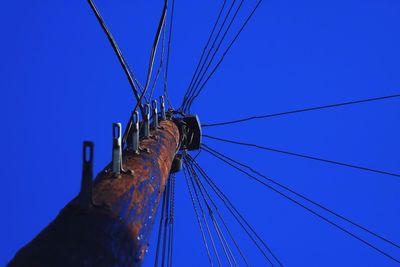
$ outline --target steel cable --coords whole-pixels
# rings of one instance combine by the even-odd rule
[[[236,1],[237,0],[234,0],[229,8],[227,13],[219,29],[209,50],[203,63],[202,62],[205,54],[219,22],[224,9],[226,4],[226,0],[224,0],[219,12],[216,22],[215,22],[211,32],[205,46],[204,47],[202,53],[195,70],[190,83],[184,95],[183,100],[181,107],[184,107],[185,104],[190,97],[193,89],[194,84],[196,83],[207,61],[209,56],[217,41],[219,36],[222,31],[225,24],[233,8]],[[200,64],[201,66],[200,70],[199,71]]]
[[[137,89],[135,83],[135,79],[133,73],[130,69],[128,65],[128,64],[123,56],[121,51],[113,36],[112,35],[107,26],[98,9],[93,0],[88,0],[88,2],[98,21],[106,35],[124,71],[127,77],[131,87],[136,99],[139,104],[141,103],[141,97],[140,97]],[[143,109],[141,105],[140,107],[143,113]]]
[[[230,249],[222,232],[217,221],[216,220],[213,212],[203,192],[203,191],[198,182],[197,174],[196,174],[187,162],[186,163],[186,167],[189,171],[191,173],[191,177],[190,175],[192,185],[194,188],[197,184],[197,191],[201,193],[200,194],[207,209],[210,216],[210,218],[214,226],[215,231],[217,234],[219,240],[222,245],[223,250],[226,257],[230,266],[232,266],[231,260],[230,259],[230,255],[232,255],[231,249]],[[234,265],[237,266],[237,264]]]
[[[250,224],[244,217],[237,209],[229,199],[215,183],[211,178],[197,162],[191,158],[191,162],[193,162],[195,167],[202,175],[207,183],[214,192],[221,200],[225,206],[241,227],[249,237],[253,243],[263,255],[269,263],[273,266],[274,265],[269,257],[251,234],[252,232],[256,238],[273,257],[281,267],[283,267],[283,265],[280,261],[265,242]],[[245,227],[248,226],[249,230]],[[251,232],[250,234],[249,229]]]
[[[225,221],[220,213],[218,208],[216,204],[208,192],[197,174],[191,161],[191,159],[188,159],[187,162],[190,167],[190,168],[195,175],[196,177],[196,183],[197,183],[199,187],[201,187],[204,192],[212,205],[213,205],[215,211],[218,216],[223,224],[227,232],[246,265],[247,266],[249,266],[247,260],[231,232]],[[237,263],[235,259],[231,250],[229,248],[229,252],[236,266],[237,266]],[[226,239],[225,242],[227,243]]]
[[[213,75],[223,61],[225,57],[246,26],[262,2],[264,0],[259,0],[248,17],[246,19],[244,23],[224,52],[221,57],[220,59],[206,79],[191,99],[189,104],[188,105],[187,110],[190,110],[190,108],[195,99],[197,98],[202,91],[204,87]]]
[[[380,249],[371,243],[365,240],[341,226],[320,214],[289,196],[270,185],[264,182],[263,181],[240,168],[236,166],[207,148],[203,149],[210,154],[224,162],[238,171],[243,173],[254,180],[263,185],[299,206],[303,208],[309,212],[342,231],[352,237],[356,239],[385,256],[389,258],[398,263],[400,263],[400,261],[391,255],[384,251]],[[272,183],[278,185],[278,183],[268,178],[266,179]],[[301,196],[297,193],[296,195]],[[280,187],[284,188],[283,186]]]
[[[317,157],[305,155],[303,154],[291,152],[286,151],[268,147],[260,146],[261,145],[247,143],[231,140],[225,139],[223,138],[206,135],[203,134],[202,136],[211,139],[224,142],[243,146],[252,147],[273,152],[275,152],[287,155],[299,157],[312,160],[317,161],[343,166],[351,168],[358,169],[375,173],[377,173],[391,176],[400,177],[400,174],[393,173],[385,171],[378,170],[366,167],[359,166],[352,164],[345,163],[332,160],[325,159]]]
[[[219,126],[223,125],[234,124],[251,120],[268,118],[299,113],[318,110],[331,108],[362,103],[377,101],[395,98],[399,98],[400,94],[393,94],[395,95],[390,95],[378,97],[359,100],[340,103],[326,105],[308,108],[294,110],[283,112],[275,113],[264,115],[253,116],[241,119],[223,122],[212,123],[206,124],[202,124],[202,127],[208,127]]]
[[[210,266],[213,266],[213,262],[212,259],[208,246],[206,236],[204,232],[204,230],[202,226],[200,217],[198,211],[196,207],[195,202],[192,191],[189,184],[188,175],[185,166],[183,167],[183,171],[185,179],[189,194],[196,216],[197,220],[202,236],[203,241],[207,254],[209,260]]]

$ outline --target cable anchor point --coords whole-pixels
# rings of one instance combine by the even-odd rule
[[[112,126],[113,141],[112,154],[112,173],[117,176],[121,175],[122,167],[122,149],[121,132],[122,126],[121,128],[121,123],[113,123]]]
[[[153,127],[155,130],[158,126],[158,115],[157,104],[157,100],[153,100],[152,103],[152,111],[153,123]]]
[[[89,208],[93,205],[93,198],[92,200],[93,192],[93,154],[94,146],[93,142],[85,141],[83,144],[83,162],[82,171],[81,188],[79,194],[77,198],[78,202],[78,206],[85,210]]]
[[[136,111],[132,113],[132,131],[131,148],[134,153],[139,154],[139,134],[140,136],[139,129],[139,118],[138,111]]]
[[[160,102],[161,116],[161,120],[166,120],[165,104],[164,97],[165,96],[160,96]]]
[[[149,138],[150,134],[150,127],[149,123],[150,119],[150,104],[145,104],[144,107],[144,113],[145,111],[143,118],[143,134],[144,138]]]

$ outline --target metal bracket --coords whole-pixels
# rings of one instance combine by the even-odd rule
[[[152,111],[153,123],[153,127],[156,128],[158,127],[158,117],[157,102],[158,101],[154,100],[152,102]]]
[[[131,137],[132,137],[131,141],[132,151],[137,154],[139,153],[139,134],[140,136],[139,129],[139,124],[138,111],[135,111],[132,115],[132,132]]]
[[[164,97],[165,96],[160,96],[160,104],[161,114],[161,118],[162,120],[166,120],[165,106]]]
[[[112,161],[112,171],[115,175],[119,175],[121,174],[122,166],[122,154],[121,133],[121,123],[113,123],[112,127],[113,139]]]
[[[149,123],[150,119],[150,104],[145,104],[144,107],[144,111],[145,113],[143,117],[143,132],[144,138],[148,138],[150,135],[150,127]]]
[[[78,205],[83,209],[88,209],[92,204],[93,179],[93,154],[94,146],[93,142],[85,141],[83,144],[83,161],[82,174],[81,187],[80,192],[78,196]]]

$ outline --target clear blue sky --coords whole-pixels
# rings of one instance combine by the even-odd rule
[[[95,170],[99,171],[111,158],[111,123],[118,121],[125,123],[135,102],[128,83],[110,46],[86,2],[82,1],[3,1],[0,8],[1,38],[0,46],[1,130],[2,168],[0,238],[0,266],[9,261],[17,250],[29,241],[55,217],[59,211],[79,190],[81,171],[81,148],[83,140],[93,140],[95,144]],[[198,114],[202,122],[208,123],[340,102],[400,93],[400,2],[392,0],[366,1],[265,0],[191,110]],[[400,173],[400,123],[400,99],[384,101],[267,119],[240,124],[204,129],[209,134],[393,172]],[[395,266],[394,262],[214,159],[203,152],[199,157],[199,161],[259,232],[286,266]],[[340,167],[213,141],[205,140],[207,144],[252,166],[264,173],[399,244],[400,242],[400,178]],[[178,107],[222,1],[176,1],[175,20],[171,54],[169,86],[174,105]],[[96,0],[100,10],[139,80],[144,82],[151,45],[163,1],[112,1]],[[178,266],[207,266],[207,260],[182,174],[177,179],[174,263]],[[229,217],[233,230],[242,242],[253,266],[262,266],[266,264]],[[349,227],[350,229],[400,259],[400,251]],[[240,23],[256,1],[250,0],[245,3]],[[153,241],[146,266],[151,266]],[[234,24],[232,34],[240,27]]]

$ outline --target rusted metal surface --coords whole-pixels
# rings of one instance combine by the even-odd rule
[[[151,133],[151,137],[141,141],[141,153],[137,154],[130,150],[124,151],[123,156],[123,168],[126,172],[117,177],[112,172],[111,165],[98,174],[95,180],[93,191],[93,205],[88,209],[83,209],[75,204],[76,200],[71,201],[60,213],[54,221],[47,227],[33,240],[16,254],[15,258],[10,262],[8,266],[140,266],[146,252],[151,231],[160,199],[167,181],[173,159],[178,148],[180,139],[178,129],[172,121],[162,121],[159,127]]]

